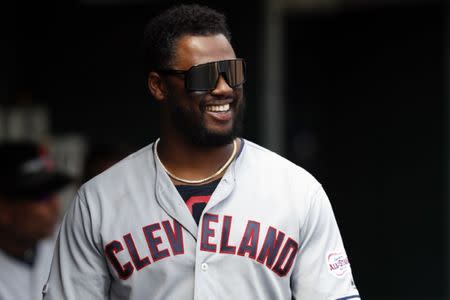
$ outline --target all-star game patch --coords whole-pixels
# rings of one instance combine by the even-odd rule
[[[328,271],[335,276],[335,277],[340,278],[344,277],[345,274],[350,271],[350,264],[347,256],[345,252],[346,251],[332,251],[327,253],[326,258]]]

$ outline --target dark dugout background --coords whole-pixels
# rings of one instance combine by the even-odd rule
[[[284,36],[283,57],[285,118],[279,120],[285,126],[285,156],[308,170],[321,181],[331,200],[352,263],[355,280],[363,299],[448,299],[448,211],[448,171],[449,159],[448,144],[449,38],[448,7],[445,1],[344,1],[333,9],[316,9],[283,13]],[[152,141],[158,135],[157,108],[146,91],[141,48],[143,29],[147,19],[168,6],[169,1],[128,1],[88,0],[51,3],[20,3],[3,17],[7,31],[2,37],[1,105],[6,108],[34,103],[45,105],[50,111],[52,133],[56,135],[75,132],[85,136],[90,143],[101,141],[137,149]],[[264,2],[250,2],[234,1],[199,1],[227,13],[237,54],[247,59],[249,69],[246,90],[248,102],[245,137],[263,144],[261,105],[263,76]],[[32,98],[24,102],[19,95],[31,91]]]

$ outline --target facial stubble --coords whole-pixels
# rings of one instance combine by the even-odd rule
[[[169,92],[168,98],[169,114],[176,130],[184,137],[187,142],[197,146],[206,147],[216,147],[230,144],[236,137],[240,136],[242,132],[245,106],[245,99],[242,91],[238,92],[236,90],[233,94],[234,102],[231,106],[234,106],[235,112],[233,119],[232,128],[226,132],[219,132],[208,129],[205,123],[204,99],[206,94],[201,98],[199,106],[200,108],[200,117],[198,118],[198,114],[184,106],[179,104],[173,93]]]

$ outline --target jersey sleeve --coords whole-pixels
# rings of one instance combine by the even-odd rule
[[[43,290],[43,298],[46,300],[58,300],[63,299],[67,300],[84,299],[107,299],[109,287],[109,275],[105,259],[102,253],[102,247],[99,241],[99,234],[94,223],[95,218],[93,217],[91,212],[82,193],[78,192],[66,214],[62,222],[53,257],[49,278]]]
[[[320,184],[312,196],[310,206],[303,225],[301,229],[300,244],[299,251],[291,277],[291,283],[293,299],[337,300],[341,300],[360,299],[358,291],[354,284],[350,266],[332,208],[327,196]]]

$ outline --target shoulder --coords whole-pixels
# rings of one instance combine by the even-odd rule
[[[106,184],[116,184],[117,182],[121,182],[128,176],[137,176],[141,174],[148,171],[153,164],[152,145],[154,144],[151,144],[131,154],[125,158],[115,164],[103,172],[93,178],[83,185],[88,189],[99,185]]]
[[[244,146],[241,153],[236,162],[235,172],[236,180],[236,186],[239,191],[258,195],[260,204],[265,198],[272,206],[276,203],[276,209],[279,215],[285,214],[286,219],[292,218],[298,221],[298,228],[302,228],[310,212],[322,190],[322,185],[308,171],[276,153],[252,142],[244,140]]]
[[[252,169],[252,172],[258,172],[266,177],[282,176],[283,178],[298,181],[306,182],[312,185],[320,185],[320,183],[306,170],[278,154],[255,143],[244,139],[244,146],[241,154],[242,164]]]
[[[153,148],[153,144],[150,144],[126,157],[95,177],[83,184],[78,191],[77,196],[81,201],[86,203],[87,199],[101,199],[106,198],[110,201],[139,188],[142,186],[142,182],[150,181],[154,175]]]
[[[241,186],[251,189],[262,189],[266,195],[271,195],[284,203],[285,206],[299,212],[303,216],[310,208],[318,194],[322,190],[322,185],[318,182],[314,176],[304,169],[276,153],[249,141],[245,141],[244,147],[236,167],[236,177]]]

